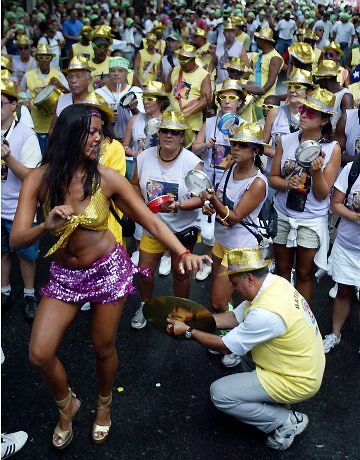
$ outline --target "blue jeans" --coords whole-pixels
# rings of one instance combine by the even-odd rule
[[[3,254],[11,252],[9,244],[9,238],[13,222],[10,220],[5,219],[1,219],[1,250]],[[31,245],[25,248],[22,248],[15,251],[19,257],[28,261],[33,261],[38,259],[39,249],[39,241],[36,241]],[[37,224],[33,224],[34,227]]]

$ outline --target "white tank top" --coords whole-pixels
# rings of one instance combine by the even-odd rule
[[[240,180],[234,180],[234,167],[231,173],[226,189],[226,197],[223,196],[223,191],[227,175],[227,173],[224,174],[217,190],[217,196],[225,205],[229,206],[230,210],[234,209],[241,199],[244,194],[249,188],[255,179],[259,178],[265,182],[266,186],[266,193],[261,203],[244,219],[244,222],[258,224],[258,216],[267,195],[268,186],[266,177],[258,170],[257,174],[246,179]],[[244,247],[256,247],[258,244],[256,237],[247,230],[242,224],[238,223],[231,227],[224,226],[217,217],[215,220],[215,239],[218,243],[227,248],[232,249]],[[250,227],[252,231],[256,233],[256,227]]]
[[[146,137],[145,130],[147,119],[147,115],[144,113],[139,113],[136,117],[134,123],[132,127],[132,148],[140,153],[145,150],[158,144],[158,136],[156,135],[150,137]]]
[[[228,74],[227,70],[223,69],[224,65],[229,62],[232,57],[240,57],[243,47],[243,43],[237,40],[233,44],[230,48],[225,50],[225,43],[219,44],[219,42],[216,50],[216,54],[218,63],[217,68],[217,78],[216,83],[222,83],[227,77],[228,79]]]
[[[326,215],[328,213],[330,201],[330,194],[323,200],[318,200],[314,194],[311,185],[307,198],[304,211],[303,212],[295,211],[286,207],[288,191],[278,191],[275,197],[275,204],[277,208],[287,216],[296,218],[309,219]],[[296,164],[295,155],[295,151],[299,144],[299,132],[295,132],[282,136],[281,140],[283,151],[281,162],[281,176],[284,178],[294,171]],[[333,150],[338,141],[333,141],[329,143],[322,144],[322,154],[324,154],[324,165],[322,170],[324,170],[331,157]]]
[[[169,74],[173,67],[172,65],[171,67],[168,57],[168,55],[167,55],[163,57],[161,62],[162,64],[162,68],[165,81],[167,80]],[[174,67],[178,67],[179,66],[179,62],[177,57],[173,57],[173,61]]]
[[[28,62],[22,62],[19,55],[13,55],[12,58],[12,74],[16,77],[18,85],[20,86],[23,77],[26,72],[32,69],[36,69],[38,67],[34,58],[30,56],[30,58]]]
[[[360,109],[354,108],[356,109],[346,109],[346,122],[345,127],[346,145],[345,150],[347,155],[355,156],[360,154]]]
[[[161,195],[168,195],[176,201],[189,199],[191,196],[185,184],[184,179],[187,173],[198,165],[201,161],[194,153],[184,148],[177,159],[167,168],[160,164],[157,152],[157,147],[152,147],[142,152],[137,158],[137,163],[139,182],[141,192],[146,203]],[[191,227],[195,227],[200,228],[200,223],[201,209],[194,209],[196,210],[186,211],[180,210],[176,213],[157,213],[158,217],[169,226],[172,231],[176,233]]]
[[[350,92],[347,88],[343,88],[343,89],[334,94],[336,99],[335,100],[334,110],[336,111],[335,115],[332,116],[331,121],[331,123],[334,130],[336,127],[337,122],[340,117],[342,113],[341,106],[342,99],[345,94],[350,94]]]
[[[56,111],[56,112],[57,118],[65,108],[73,104],[73,100],[72,93],[61,94],[58,100]]]

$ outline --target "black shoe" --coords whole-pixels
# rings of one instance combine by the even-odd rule
[[[7,307],[11,305],[13,301],[13,298],[12,293],[8,294],[1,293],[1,306],[3,307]]]
[[[38,301],[36,297],[34,296],[25,296],[24,299],[24,314],[25,318],[29,321],[32,321],[35,317],[38,306]]]

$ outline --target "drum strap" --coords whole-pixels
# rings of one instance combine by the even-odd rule
[[[6,131],[3,135],[6,140],[9,138],[12,132],[19,122],[19,120],[16,120],[14,119],[11,125]]]

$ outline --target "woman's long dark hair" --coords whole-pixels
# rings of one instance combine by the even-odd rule
[[[75,172],[81,163],[84,162],[83,151],[88,138],[91,121],[91,115],[92,107],[80,104],[74,104],[65,108],[61,113],[56,123],[52,134],[49,139],[42,163],[48,167],[46,177],[48,189],[50,208],[64,203],[65,196],[69,188],[72,179]],[[98,160],[85,159],[84,193],[83,200],[95,193],[100,184],[100,176],[98,170]]]
[[[321,127],[321,135],[324,143],[328,143],[332,142],[335,138],[333,132],[332,123],[331,125],[330,116],[327,114],[322,114],[322,118],[328,118],[328,122]]]

